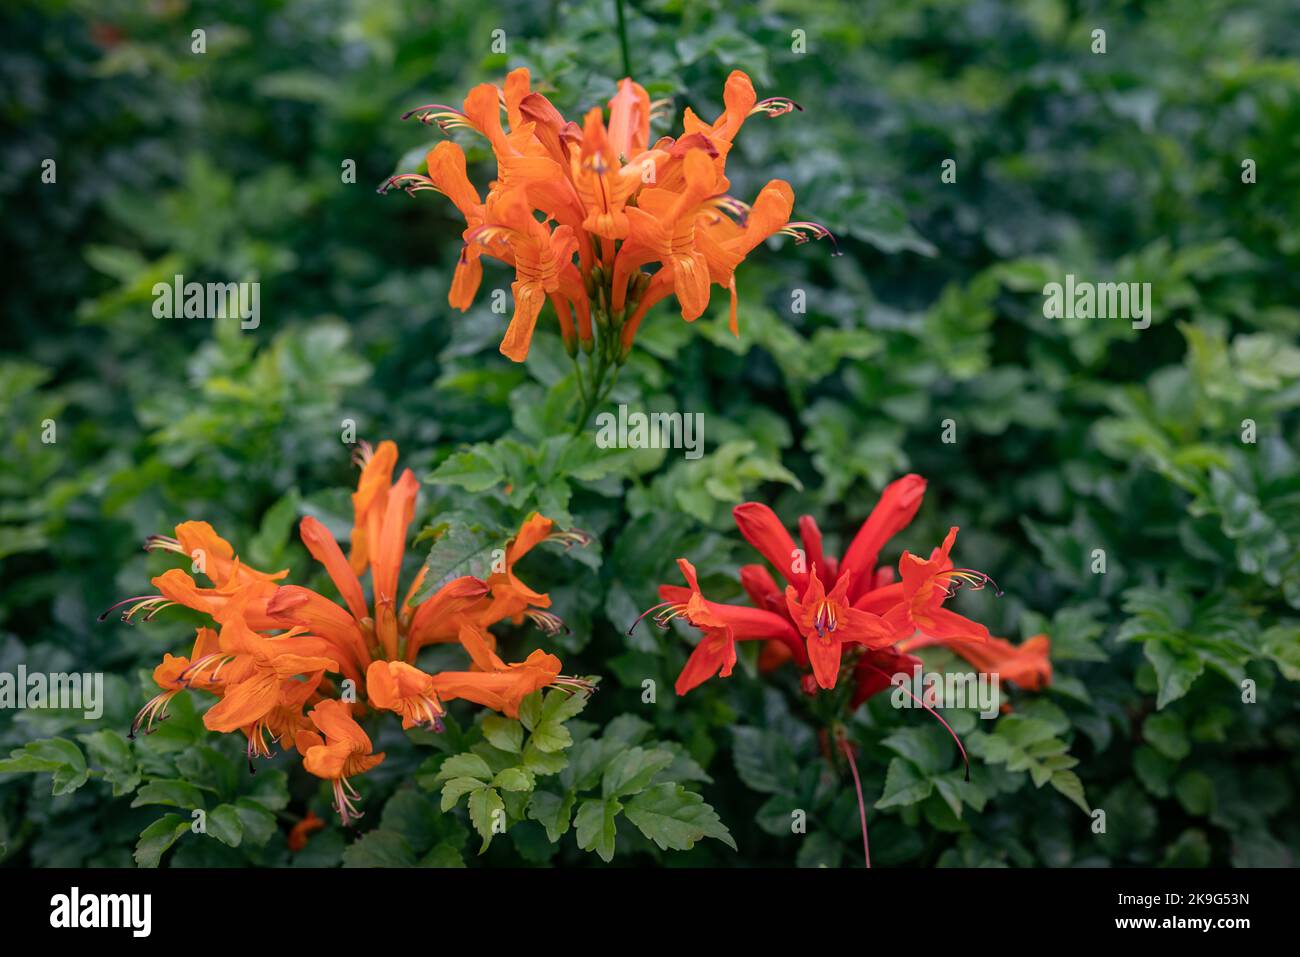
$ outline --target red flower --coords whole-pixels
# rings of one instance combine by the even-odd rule
[[[767,566],[757,564],[742,566],[739,579],[754,608],[716,604],[703,599],[690,563],[678,559],[691,587],[661,586],[659,595],[666,601],[654,609],[661,624],[680,615],[705,634],[677,681],[682,694],[716,674],[729,675],[735,659],[734,640],[770,638],[759,665],[767,671],[791,659],[801,668],[810,664],[817,688],[835,688],[848,645],[855,647],[856,704],[889,684],[867,666],[887,671],[895,664],[914,661],[899,644],[909,642],[989,642],[988,629],[942,606],[963,585],[978,589],[992,582],[984,573],[953,566],[950,556],[957,530],[954,526],[941,546],[926,560],[905,551],[899,562],[897,582],[892,569],[876,567],[886,542],[911,522],[921,504],[927,482],[913,473],[891,482],[853,539],[842,560],[826,552],[821,532],[812,516],[803,516],[799,522],[799,547],[771,508],[755,501],[741,504],[732,511],[741,534],[788,583],[783,593]]]
[[[695,567],[682,557],[677,562],[690,588],[664,585],[659,588],[660,596],[664,601],[648,610],[641,617],[654,613],[656,622],[663,628],[674,618],[681,617],[703,632],[704,636],[688,660],[675,685],[676,692],[681,696],[715,675],[729,677],[736,660],[735,641],[740,640],[775,640],[783,643],[802,660],[804,656],[802,645],[789,621],[770,611],[712,602],[705,599],[699,587]]]

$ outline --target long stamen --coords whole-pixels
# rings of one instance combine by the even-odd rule
[[[476,242],[481,244],[496,243],[509,243],[511,239],[522,238],[516,231],[507,227],[495,224],[484,224],[470,231],[466,237],[466,242]]]
[[[933,577],[937,580],[944,576],[951,579],[945,586],[947,598],[953,597],[960,588],[964,586],[974,591],[981,590],[988,585],[994,589],[996,597],[1003,597],[1004,593],[992,578],[986,574],[973,569],[961,568],[955,568],[938,573]]]
[[[925,703],[908,689],[905,684],[899,684],[894,687],[899,687],[918,705],[928,712],[943,725],[955,742],[961,755],[965,768],[965,779],[968,783],[970,779],[970,763],[965,749],[959,737],[944,718],[936,711]],[[893,685],[893,676],[868,662],[862,662],[866,667],[885,677]]]
[[[633,634],[637,625],[648,616],[655,615],[655,620],[658,621],[657,613],[674,605],[675,603],[671,601],[663,601],[647,609],[635,620],[633,624],[626,633],[629,636]]]
[[[834,236],[827,228],[811,221],[796,221],[788,223],[777,232],[792,237],[798,246],[811,240],[830,239],[834,248],[833,255],[838,256],[842,253]]]
[[[411,196],[420,191],[433,191],[442,194],[443,192],[429,177],[418,173],[409,172],[392,175],[377,187],[376,192],[382,195],[387,193],[391,189],[399,187]]]
[[[575,546],[585,547],[593,541],[593,535],[583,530],[574,528],[557,530],[548,535],[546,541],[562,542],[567,550]]]
[[[450,106],[435,103],[417,107],[402,114],[401,119],[406,120],[414,116],[422,123],[426,125],[437,125],[444,134],[448,134],[452,129],[461,128],[475,129],[463,111]]]
[[[746,225],[752,209],[750,205],[732,196],[723,194],[706,201],[705,205],[723,212],[735,220],[742,228]]]
[[[114,610],[124,605],[131,604],[129,608],[121,614],[121,620],[130,623],[132,618],[143,609],[149,609],[143,620],[148,621],[164,608],[169,607],[174,603],[160,595],[136,596],[119,601],[111,606],[98,616],[97,621],[104,622]]]
[[[777,96],[767,98],[756,103],[748,115],[752,116],[763,112],[770,117],[777,117],[795,111],[804,111],[801,106],[789,98]]]
[[[187,554],[179,541],[172,537],[160,535],[151,535],[146,538],[143,548],[147,551],[158,550],[170,551],[180,554]]]
[[[556,614],[536,609],[530,609],[524,614],[548,635],[556,635],[562,631],[567,634],[572,633],[567,625]]]
[[[556,687],[562,688],[573,693],[580,693],[591,694],[595,692],[597,686],[592,681],[574,676],[558,675],[552,684]]]
[[[352,454],[351,459],[353,465],[359,468],[364,468],[369,462],[374,454],[374,448],[369,442],[363,439],[357,442]]]
[[[153,725],[156,720],[160,722],[167,719],[166,709],[171,699],[179,692],[175,689],[162,692],[150,699],[140,710],[133,721],[128,737],[133,741],[142,723],[147,719],[145,735],[152,734],[154,730]]]
[[[849,764],[854,781],[859,809],[866,867],[871,867],[864,797],[858,771],[852,750],[845,737],[837,736],[842,750]]]
[[[670,97],[651,101],[649,113],[649,120],[653,122],[666,116],[672,106],[673,101]]]

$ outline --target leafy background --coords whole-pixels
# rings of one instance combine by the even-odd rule
[[[1291,3],[924,0],[892,4],[635,0],[626,6],[633,73],[656,95],[714,116],[728,71],[747,70],[762,94],[792,96],[803,112],[747,123],[727,170],[742,198],[773,176],[794,184],[797,216],[826,223],[844,250],[771,242],[739,270],[741,339],[731,339],[718,304],[691,328],[664,310],[651,317],[612,401],[706,413],[707,455],[695,462],[654,452],[603,458],[563,436],[572,385],[558,337],[548,330],[523,368],[496,355],[502,324],[485,295],[465,317],[445,305],[460,227],[439,197],[376,196],[370,185],[417,163],[437,133],[397,118],[420,102],[458,102],[471,85],[526,64],[568,115],[606,100],[622,72],[613,3],[388,0],[49,0],[6,5],[0,57],[0,255],[8,265],[0,378],[0,670],[106,671],[109,709],[100,723],[53,711],[0,711],[0,859],[9,865],[472,864],[860,865],[857,809],[845,767],[827,758],[792,675],[758,678],[753,662],[679,700],[670,686],[690,647],[686,632],[625,629],[687,554],[724,601],[747,554],[728,514],[744,498],[766,499],[790,522],[806,510],[843,546],[885,482],[910,469],[931,479],[923,513],[890,550],[930,548],[949,523],[962,525],[961,560],[995,576],[1007,594],[963,596],[964,610],[1011,638],[1049,631],[1057,680],[991,725],[948,711],[975,757],[968,786],[949,742],[927,717],[876,700],[855,717],[875,865],[1291,865],[1299,849],[1300,640],[1300,311],[1300,33]],[[450,514],[505,529],[533,508],[598,536],[592,547],[532,561],[524,577],[550,589],[571,631],[557,640],[567,670],[604,678],[583,715],[559,714],[551,741],[566,770],[522,775],[537,729],[462,712],[444,738],[385,732],[390,759],[367,779],[360,834],[329,826],[293,855],[284,834],[310,808],[329,819],[324,792],[288,760],[246,774],[236,741],[209,736],[183,697],[165,730],[129,748],[123,737],[161,652],[186,646],[191,624],[175,612],[134,628],[95,617],[167,565],[139,550],[144,537],[192,517],[212,521],[252,564],[311,572],[293,529],[303,513],[343,523],[353,476],[339,430],[348,418],[369,439],[393,438],[426,484],[420,517],[432,526]],[[152,317],[151,287],[172,276],[262,282],[261,328]],[[1065,275],[1153,283],[1153,323],[1043,319],[1041,288]],[[478,822],[499,800],[517,823],[479,855]],[[539,636],[519,628],[505,643],[522,656]],[[209,810],[208,836],[187,832],[193,807]],[[491,170],[481,147],[470,158],[480,184]],[[57,160],[57,185],[40,183],[43,159]],[[207,53],[189,52],[193,28],[207,30]],[[939,182],[946,158],[957,160],[957,183]],[[44,419],[57,421],[57,443],[40,442]],[[791,811],[807,813],[807,833],[791,833]],[[1106,550],[1106,574],[1091,572],[1093,549]],[[940,442],[943,419],[956,423],[958,442]],[[1106,811],[1104,835],[1084,809]]]

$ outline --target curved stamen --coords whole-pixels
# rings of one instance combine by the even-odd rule
[[[172,537],[154,534],[147,537],[143,547],[145,551],[160,550],[168,551],[183,555],[187,554],[178,540]]]
[[[648,609],[639,616],[628,631],[628,635],[632,634],[636,626],[645,618],[652,615],[656,625],[662,629],[667,627],[672,620],[686,614],[687,608],[685,603],[669,601],[664,601]]]
[[[153,726],[155,721],[161,722],[168,717],[166,711],[171,698],[177,694],[179,689],[161,692],[148,701],[140,710],[134,718],[128,737],[133,741],[141,725],[147,720],[145,735],[152,734],[155,730]]]
[[[362,439],[357,442],[351,457],[351,461],[354,466],[359,468],[363,468],[368,464],[374,453],[373,446],[366,440]]]
[[[789,223],[777,232],[792,237],[797,245],[801,245],[811,240],[830,239],[834,248],[833,255],[838,256],[842,253],[834,236],[829,230],[819,224],[808,221],[795,221]]]
[[[534,624],[550,636],[558,634],[562,631],[566,634],[570,634],[571,630],[556,614],[536,609],[529,609],[525,614]]]
[[[736,221],[738,225],[742,227],[746,226],[752,208],[749,204],[729,195],[721,194],[706,201],[704,205],[720,211],[726,214]]]
[[[945,584],[946,598],[952,598],[963,585],[973,591],[981,590],[987,586],[991,586],[995,592],[996,597],[1003,597],[1004,593],[990,576],[976,570],[964,568],[956,568],[937,573],[934,577],[938,580],[948,576],[951,580]]]
[[[651,123],[668,115],[673,103],[672,98],[664,98],[651,101],[648,118]]]
[[[756,103],[748,115],[752,116],[763,112],[770,117],[777,117],[797,110],[802,112],[803,108],[791,99],[777,96],[779,97],[770,97]]]
[[[871,868],[865,805],[860,779],[852,749],[848,743],[846,737],[837,735],[842,750],[849,764],[856,790],[859,809],[866,867]]]
[[[475,129],[473,125],[463,111],[447,105],[434,103],[414,108],[401,115],[403,121],[415,116],[424,125],[437,125],[444,134],[448,134],[452,129],[461,128]]]
[[[525,239],[518,232],[508,227],[495,224],[483,224],[470,231],[465,238],[467,242],[476,242],[481,244],[496,243],[508,243],[514,238]]]
[[[650,616],[661,610],[674,604],[672,601],[664,601],[646,609],[641,615],[640,614],[626,633],[629,636],[633,634],[637,625],[648,616]]]
[[[574,676],[558,675],[553,682],[553,686],[561,688],[573,693],[593,694],[597,686],[592,681]]]
[[[560,542],[564,544],[566,551],[575,546],[586,547],[593,541],[593,536],[589,533],[579,529],[573,528],[553,531],[545,540]]]
[[[147,608],[149,610],[142,620],[149,621],[161,610],[175,603],[160,595],[136,596],[119,601],[111,606],[98,616],[97,621],[104,622],[114,610],[124,605],[131,605],[121,614],[121,620],[128,623],[133,623],[132,618],[142,610]]]
[[[339,815],[343,826],[347,827],[354,821],[364,816],[356,807],[353,801],[360,798],[359,793],[348,783],[346,778],[338,778],[333,781],[334,803],[334,808]]]
[[[901,688],[918,705],[928,712],[943,725],[955,742],[961,755],[965,768],[965,779],[968,783],[970,779],[970,763],[965,749],[959,737],[944,718],[935,710],[927,705],[907,688],[905,684],[894,684],[893,676],[864,660],[863,665],[883,676],[889,681],[891,686]]]
[[[381,195],[398,186],[410,196],[420,191],[431,191],[443,193],[427,175],[411,172],[392,175],[377,187],[376,192]]]

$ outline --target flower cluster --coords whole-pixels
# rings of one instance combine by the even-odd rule
[[[695,321],[707,307],[714,283],[731,292],[731,330],[737,333],[735,270],[752,249],[779,231],[801,242],[830,235],[816,223],[790,221],[794,198],[790,184],[773,178],[750,205],[730,195],[725,161],[743,124],[752,114],[782,115],[800,107],[784,97],[759,100],[748,75],[734,70],[725,83],[723,113],[710,124],[686,108],[682,136],[650,139],[651,122],[666,103],[652,103],[645,88],[625,77],[608,103],[608,122],[599,106],[587,112],[581,123],[566,120],[544,94],[532,90],[529,70],[520,67],[507,76],[503,87],[483,83],[470,91],[461,108],[429,103],[405,114],[448,131],[464,127],[485,136],[495,155],[498,172],[484,200],[468,178],[465,153],[455,142],[442,141],[427,155],[427,173],[400,173],[381,184],[380,193],[398,186],[411,193],[432,189],[446,195],[466,220],[462,247],[449,294],[451,307],[468,310],[482,280],[482,256],[501,260],[516,270],[512,288],[515,310],[499,350],[512,360],[524,361],[544,301],[553,303],[566,349],[576,359],[578,348],[597,359],[590,387],[599,391],[606,369],[623,364],[646,312],[660,300],[675,294],[684,320]]]
[[[125,600],[122,619],[151,618],[164,608],[177,604],[207,615],[216,627],[200,627],[189,656],[166,655],[152,675],[160,690],[138,713],[131,732],[151,731],[175,695],[186,689],[208,692],[220,698],[204,715],[205,726],[215,732],[245,734],[249,761],[270,756],[273,745],[300,752],[306,771],[332,783],[335,807],[345,824],[359,815],[354,802],[359,796],[348,780],[383,761],[357,719],[375,710],[400,714],[403,726],[441,730],[446,701],[465,699],[516,717],[524,696],[550,685],[586,692],[588,683],[561,675],[559,658],[537,649],[522,662],[506,663],[497,655],[491,624],[530,619],[551,634],[563,625],[548,609],[549,597],[530,588],[515,575],[515,563],[543,540],[572,538],[543,516],[532,514],[505,546],[503,565],[484,580],[468,575],[445,582],[421,602],[424,567],[401,596],[399,577],[420,484],[409,468],[393,481],[398,452],[392,441],[373,449],[360,445],[361,476],[353,498],[354,522],[346,557],[332,533],[315,517],[304,517],[299,528],[302,542],[331,579],[343,604],[305,587],[281,583],[289,571],[269,573],[246,566],[207,522],[193,521],[177,525],[174,537],[152,536],[145,547],[185,555],[212,586],[207,588],[178,568],[152,579],[158,593]],[[459,642],[469,657],[467,670],[428,674],[415,665],[421,648],[429,644]],[[368,602],[361,577],[370,572],[371,598]]]
[[[738,505],[732,514],[742,535],[787,581],[782,591],[765,564],[743,565],[739,579],[753,607],[716,603],[703,598],[694,567],[684,558],[677,561],[689,587],[665,585],[658,590],[663,601],[646,612],[662,624],[680,617],[703,633],[675,685],[679,696],[716,675],[729,676],[736,661],[736,641],[765,640],[759,666],[768,671],[788,661],[809,670],[802,682],[809,693],[836,688],[844,670],[853,676],[852,709],[891,684],[892,676],[921,663],[911,652],[929,645],[944,645],[982,670],[1032,690],[1050,682],[1049,640],[1040,634],[1018,646],[991,636],[986,628],[944,606],[962,585],[976,590],[993,583],[983,572],[954,566],[951,555],[959,528],[954,527],[927,559],[904,550],[896,569],[876,566],[886,542],[913,521],[927,487],[924,479],[912,473],[890,484],[840,559],[826,553],[817,523],[806,514],[799,521],[801,548],[767,505],[751,502]]]

